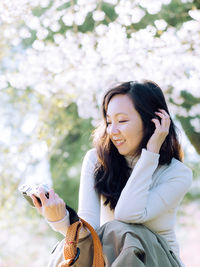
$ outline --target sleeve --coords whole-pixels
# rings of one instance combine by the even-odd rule
[[[85,220],[90,224],[91,224],[94,229],[97,229],[100,225],[100,198],[97,192],[95,191],[94,186],[94,170],[97,159],[96,152],[94,149],[88,151],[84,159],[82,167],[80,183],[79,192],[79,200],[78,215]]]
[[[69,213],[66,209],[66,216],[62,219],[61,220],[52,222],[47,220],[47,222],[54,231],[59,232],[63,235],[65,236],[67,231],[68,226],[70,225],[69,217]]]
[[[85,156],[83,162],[82,166],[80,182],[79,191],[79,202],[78,215],[92,225],[94,229],[98,228],[100,224],[100,204],[99,197],[94,188],[94,171],[96,160],[96,153],[94,149],[88,151]],[[61,233],[65,236],[67,229],[70,224],[69,219],[69,214],[67,210],[66,216],[62,220],[54,222],[48,222],[52,229]],[[84,238],[89,232],[83,227],[80,232],[80,238]]]
[[[170,167],[165,172],[161,173],[159,179],[162,181],[154,187],[151,188],[153,174],[157,167],[158,166],[159,154],[156,154],[143,149],[141,155],[141,156],[132,172],[130,177],[121,194],[115,209],[115,219],[126,222],[133,223],[143,223],[151,220],[155,218],[165,212],[178,206],[183,197],[188,190],[191,184],[192,180],[192,173],[190,169],[185,166],[181,162],[181,168],[176,166]]]

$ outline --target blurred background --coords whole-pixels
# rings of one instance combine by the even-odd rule
[[[179,130],[180,139],[185,153],[185,164],[193,169],[194,179],[192,187],[183,200],[178,214],[177,237],[180,243],[181,256],[187,267],[199,267],[200,231],[199,221],[200,215],[199,203],[200,191],[200,34],[200,0],[103,0],[0,0],[0,166],[0,267],[45,267],[53,245],[62,238],[60,234],[53,232],[42,218],[23,199],[17,189],[21,183],[38,183],[43,182],[53,186],[58,194],[72,207],[77,208],[79,179],[83,156],[91,146],[91,132],[101,119],[100,108],[103,92],[117,82],[145,79],[150,79],[158,83],[163,89],[173,117]]]

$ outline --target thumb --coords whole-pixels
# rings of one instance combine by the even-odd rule
[[[42,214],[42,208],[41,204],[40,204],[35,196],[35,195],[32,194],[31,197],[34,205],[40,214]]]

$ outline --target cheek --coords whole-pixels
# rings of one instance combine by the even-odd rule
[[[129,125],[128,124],[124,125],[120,125],[119,128],[120,132],[124,134],[127,134],[131,132],[131,128],[133,128]]]
[[[136,124],[132,125],[123,129],[123,131],[124,135],[125,135],[130,138],[139,139],[143,138],[143,134],[144,134],[143,130],[143,126],[140,124]]]
[[[136,125],[134,125],[137,132],[143,135],[144,131],[144,128],[143,123],[141,119],[138,119],[135,124]]]

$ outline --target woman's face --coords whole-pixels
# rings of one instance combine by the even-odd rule
[[[143,125],[142,120],[139,114],[136,110],[130,98],[126,95],[117,95],[112,97],[108,105],[107,114],[107,133],[120,154],[126,156],[133,156],[135,153],[143,137]]]

